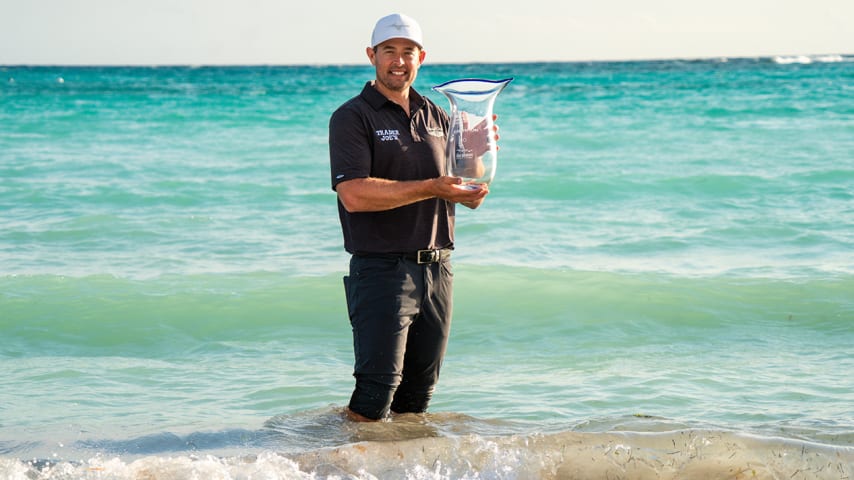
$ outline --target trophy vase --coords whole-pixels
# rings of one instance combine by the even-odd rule
[[[494,178],[497,165],[497,148],[495,137],[493,115],[493,107],[496,97],[513,78],[508,78],[503,80],[463,79],[450,81],[434,87],[433,90],[444,94],[450,101],[450,125],[446,148],[447,175],[462,178],[463,184],[459,187],[476,189],[478,184],[489,184]]]

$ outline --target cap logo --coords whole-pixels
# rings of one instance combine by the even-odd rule
[[[423,43],[422,38],[421,29],[416,21],[401,14],[391,14],[380,19],[377,23],[373,31],[371,38],[371,44],[374,48],[384,41],[394,38],[401,38],[411,40],[420,47]]]

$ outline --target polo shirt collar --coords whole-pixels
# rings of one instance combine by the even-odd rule
[[[385,102],[393,103],[381,93],[373,86],[374,81],[368,81],[363,88],[361,95],[374,110],[379,110],[387,103]],[[424,99],[414,88],[410,87],[410,104],[414,107],[413,110],[420,108],[425,103]]]

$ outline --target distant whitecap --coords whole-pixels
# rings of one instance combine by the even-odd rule
[[[803,55],[797,56],[777,56],[773,57],[773,61],[778,64],[784,65],[791,64],[808,64],[812,63],[812,59],[810,57]]]
[[[815,61],[823,63],[834,63],[843,62],[844,60],[843,55],[819,55],[814,57]]]
[[[773,57],[773,61],[778,64],[800,64],[823,63],[836,63],[845,61],[845,59],[842,55],[834,54],[828,54],[824,55],[805,55],[783,56],[777,56]]]

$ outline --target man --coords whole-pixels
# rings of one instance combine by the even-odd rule
[[[347,409],[349,418],[359,421],[383,420],[390,413],[425,413],[438,378],[450,330],[452,303],[452,279],[450,253],[454,246],[455,204],[460,203],[472,209],[479,207],[488,193],[486,184],[472,189],[460,189],[461,179],[445,175],[445,148],[449,126],[448,114],[411,87],[425,58],[420,26],[411,18],[397,13],[381,18],[373,29],[371,44],[365,51],[376,72],[376,79],[367,83],[360,94],[342,105],[331,117],[329,138],[332,187],[336,192],[345,248],[351,255],[349,275],[343,279],[354,342],[356,385]]]

